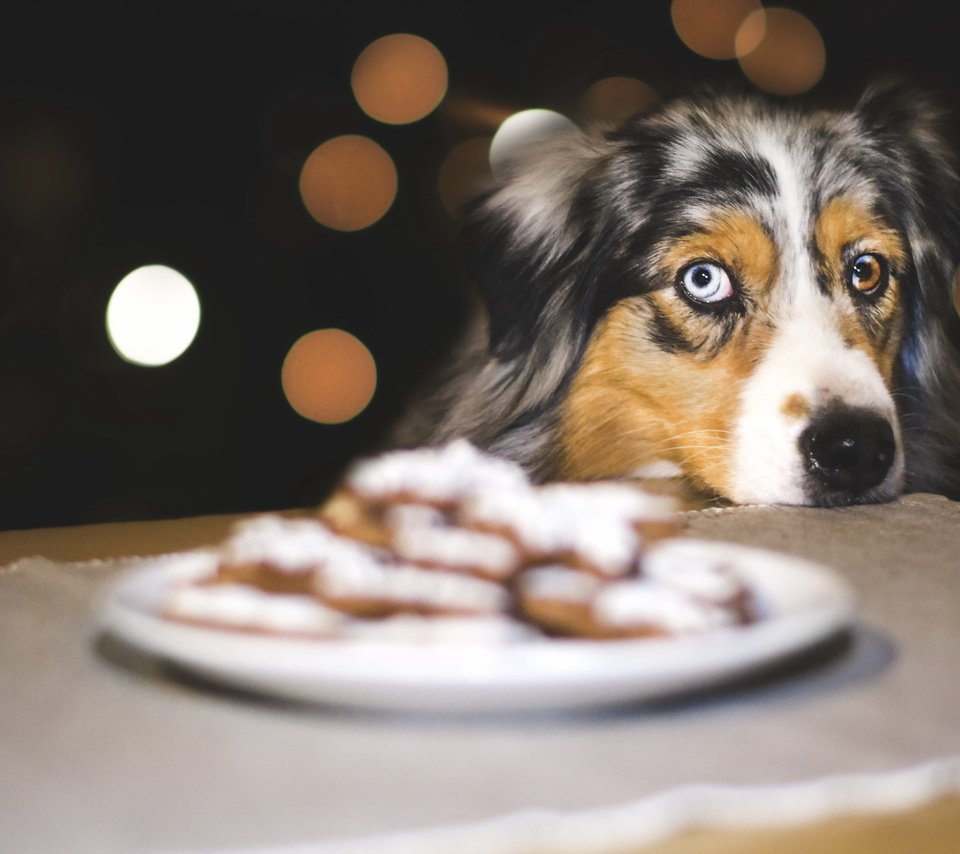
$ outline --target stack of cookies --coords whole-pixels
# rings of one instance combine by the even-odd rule
[[[481,452],[462,439],[440,447],[390,452],[357,461],[316,517],[255,516],[238,524],[216,551],[208,567],[173,587],[162,612],[171,619],[252,631],[315,637],[389,637],[491,641],[550,636],[602,639],[681,635],[743,624],[754,619],[750,592],[731,566],[685,557],[682,549],[658,547],[681,532],[682,518],[673,501],[622,482],[534,485],[516,465]]]

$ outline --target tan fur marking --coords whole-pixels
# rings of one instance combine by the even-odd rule
[[[905,250],[898,234],[895,230],[886,227],[873,216],[870,211],[849,199],[841,197],[832,200],[824,207],[815,225],[815,238],[819,249],[829,259],[839,259],[846,246],[862,240],[867,245],[861,250],[881,253],[894,265],[901,265],[905,259]]]
[[[719,350],[711,345],[720,342],[721,327],[714,318],[695,313],[670,287],[616,305],[595,331],[561,416],[559,476],[574,479],[593,479],[628,476],[643,465],[660,459],[675,463],[694,484],[707,493],[728,493],[731,477],[733,433],[738,415],[740,390],[772,337],[770,326],[746,319]],[[668,241],[660,247],[660,265],[666,281],[673,281],[680,269],[696,260],[709,259],[724,265],[747,295],[762,299],[779,275],[779,257],[769,235],[756,220],[741,211],[719,213],[701,232]],[[650,340],[650,328],[654,310],[691,345],[691,351],[667,352]]]
[[[706,492],[723,494],[730,488],[733,436],[739,405],[739,391],[770,337],[766,328],[735,336],[714,358],[704,362],[694,353],[666,353],[649,340],[648,325],[651,312],[646,299],[666,300],[663,294],[626,300],[615,306],[596,329],[561,416],[561,452],[560,477],[583,480],[628,476],[642,465],[661,459],[678,464],[686,476]]]
[[[856,348],[871,353],[873,348],[866,329],[854,311],[846,311],[838,317],[838,330],[846,346],[850,348]]]
[[[655,306],[657,311],[670,327],[678,332],[692,347],[702,346],[715,328],[710,319],[705,317],[691,317],[689,308],[676,298],[675,294],[671,291],[655,292],[648,295],[649,301]]]
[[[829,279],[834,290],[841,293],[847,288],[845,277],[847,273],[842,260],[847,247],[853,246],[858,253],[875,253],[887,259],[890,276],[887,292],[870,308],[869,325],[852,306],[838,318],[839,331],[849,345],[865,352],[875,363],[886,381],[891,383],[902,334],[902,313],[900,309],[899,283],[894,273],[905,264],[906,252],[899,234],[882,223],[865,208],[849,198],[832,199],[823,209],[815,224],[814,235],[819,251],[826,260]]]
[[[810,413],[810,409],[809,402],[800,394],[793,394],[786,398],[781,407],[781,412],[788,418],[799,420],[803,420],[809,417]]]
[[[670,241],[664,252],[661,266],[673,273],[692,261],[700,259],[712,259],[720,262],[737,278],[741,285],[748,290],[764,292],[771,287],[777,276],[779,262],[775,247],[768,234],[754,218],[742,212],[728,212],[719,215],[700,232]]]

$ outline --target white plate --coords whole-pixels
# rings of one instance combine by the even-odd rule
[[[100,613],[101,628],[126,642],[213,681],[282,698],[373,709],[456,711],[572,710],[660,698],[715,685],[783,661],[846,628],[852,619],[855,604],[850,587],[827,567],[774,552],[720,543],[680,538],[665,546],[729,560],[758,596],[764,618],[751,625],[682,638],[605,641],[534,639],[495,644],[390,642],[292,639],[189,626],[158,617],[154,606],[173,576],[191,572],[191,563],[211,559],[197,552],[148,560],[113,585]]]

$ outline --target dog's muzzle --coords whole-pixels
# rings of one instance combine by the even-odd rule
[[[892,426],[886,418],[869,409],[832,405],[816,414],[799,438],[799,447],[806,469],[809,490],[821,504],[847,504],[869,499],[869,493],[884,483],[894,463],[897,447]]]

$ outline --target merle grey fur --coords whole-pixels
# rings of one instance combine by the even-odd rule
[[[554,472],[554,436],[559,408],[597,322],[619,299],[668,285],[658,279],[651,256],[660,239],[691,228],[697,208],[724,201],[747,206],[763,217],[766,203],[778,193],[774,174],[751,144],[759,128],[773,129],[803,163],[812,211],[840,192],[858,192],[887,224],[901,232],[909,251],[909,269],[902,271],[906,328],[894,392],[903,428],[909,488],[960,497],[960,324],[951,295],[960,253],[960,188],[942,114],[931,98],[900,82],[886,81],[871,86],[850,111],[810,110],[749,94],[708,91],[673,102],[615,128],[580,131],[524,153],[466,212],[462,229],[465,265],[480,295],[476,320],[443,376],[428,378],[429,393],[417,401],[395,435],[395,445],[435,444],[460,435],[524,465],[536,478],[549,479]]]

